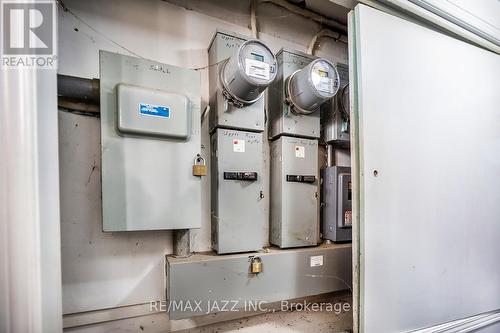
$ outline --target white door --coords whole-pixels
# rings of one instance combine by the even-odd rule
[[[500,309],[500,56],[429,29],[363,5],[358,5],[350,15],[350,50],[352,123],[356,223],[353,243],[356,299],[360,332],[375,333],[405,332]]]

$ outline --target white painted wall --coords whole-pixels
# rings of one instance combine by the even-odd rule
[[[170,232],[103,233],[100,214],[100,119],[59,112],[60,144],[62,268],[63,296],[63,312],[67,314],[144,303],[154,300],[165,299],[164,255],[172,252],[172,238]],[[217,28],[250,35],[249,26],[248,1],[203,1],[207,15],[185,9],[162,1],[146,0],[130,0],[88,1],[66,0],[65,5],[94,29],[92,29],[69,13],[59,10],[59,73],[90,78],[99,77],[98,50],[102,49],[131,55],[112,40],[142,57],[174,65],[192,68],[207,66],[207,48],[214,33]],[[317,24],[269,4],[262,4],[256,13],[262,39],[276,52],[283,46],[305,51],[312,37],[320,28]],[[204,181],[203,215],[202,228],[192,233],[192,244],[195,251],[206,251],[210,249],[210,217],[208,176]],[[328,39],[321,39],[317,54],[336,62],[347,63],[347,45]],[[202,70],[202,100],[205,105],[208,100],[208,70]],[[206,121],[203,125],[205,146],[209,147]],[[227,21],[219,19],[222,9]],[[264,157],[268,168],[268,149]],[[267,241],[267,229],[262,236]]]

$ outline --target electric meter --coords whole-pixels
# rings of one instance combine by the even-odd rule
[[[316,59],[302,69],[295,72],[288,78],[286,85],[286,100],[291,106],[292,112],[300,114],[310,114],[316,111],[322,103],[331,98],[339,91],[339,75],[335,66],[330,62],[324,59]]]
[[[240,45],[236,53],[231,56],[223,65],[220,72],[220,78],[223,88],[223,93],[225,97],[237,107],[242,107],[253,103],[259,99],[266,88],[273,82],[276,77],[277,62],[275,57],[271,50],[264,44],[257,40],[249,40]]]

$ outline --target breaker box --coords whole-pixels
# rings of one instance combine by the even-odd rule
[[[264,199],[263,186],[263,142],[261,133],[247,132],[218,128],[211,137],[211,165],[212,247],[219,254],[262,250],[263,243]]]
[[[201,227],[201,178],[193,175],[193,165],[197,154],[201,154],[200,123],[200,74],[196,71],[138,58],[100,51],[100,90],[102,174],[102,218],[104,231],[129,231],[196,228]]]
[[[322,233],[323,238],[336,242],[346,242],[352,240],[352,194],[351,171],[349,167],[332,166],[325,169],[324,173],[323,192],[323,210]]]
[[[209,47],[208,53],[209,63],[209,90],[211,111],[210,116],[210,132],[213,133],[217,127],[260,132],[264,130],[265,116],[265,97],[263,92],[275,78],[277,69],[276,58],[269,48],[257,40],[250,40],[243,36],[217,31]]]
[[[270,240],[272,244],[285,248],[317,245],[319,238],[319,185],[318,162],[318,140],[282,136],[271,143],[271,221]]]
[[[339,91],[332,101],[327,102],[321,107],[322,129],[322,140],[326,143],[332,144],[337,147],[348,147],[350,143],[350,127],[349,114],[350,110],[349,101],[349,89],[348,85],[349,81],[349,73],[348,66],[343,64],[337,64],[337,70],[339,74],[340,83],[340,87]]]
[[[276,79],[271,85],[268,92],[269,98],[269,137],[273,139],[281,135],[298,136],[316,138],[320,138],[320,113],[316,112],[308,115],[293,113],[290,104],[286,103],[286,87],[287,79],[298,70],[305,67],[316,58],[316,57],[297,51],[285,49],[281,49],[276,56],[278,64],[278,70]]]

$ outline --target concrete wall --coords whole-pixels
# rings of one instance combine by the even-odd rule
[[[158,232],[102,233],[100,194],[100,124],[98,118],[59,112],[60,141],[62,270],[63,294],[63,312],[69,315],[64,319],[67,326],[102,320],[98,311],[78,317],[78,313],[106,309],[104,319],[134,316],[148,311],[142,304],[165,299],[164,256],[172,251],[172,235],[169,231]],[[132,0],[88,1],[66,0],[65,4],[78,18],[59,9],[59,73],[90,78],[99,77],[98,50],[102,49],[130,55],[136,55],[153,60],[183,67],[198,68],[207,66],[207,47],[217,28],[249,35],[249,1],[181,1],[186,5],[192,3],[198,6],[203,3],[202,13],[161,1],[147,0]],[[320,28],[318,24],[270,4],[263,4],[258,7],[257,18],[261,37],[276,53],[282,46],[305,51],[312,37]],[[192,233],[192,244],[195,251],[206,251],[210,249],[210,217],[208,176],[203,182],[203,215],[202,228]],[[317,54],[336,62],[347,63],[347,45],[328,39],[321,39]],[[208,71],[202,68],[202,105],[208,104]],[[264,154],[266,169],[263,179],[268,179],[269,152],[266,146]],[[203,121],[203,143],[208,147],[207,122]],[[131,311],[112,310],[127,305]],[[262,237],[267,242],[269,230],[264,230]]]

